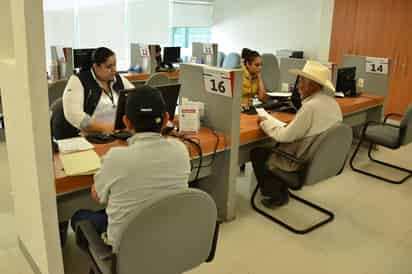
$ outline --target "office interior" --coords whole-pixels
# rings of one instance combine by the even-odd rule
[[[22,273],[61,274],[89,273],[88,258],[76,245],[74,232],[69,229],[65,245],[61,247],[59,225],[62,209],[55,196],[61,189],[56,188],[55,168],[50,145],[50,101],[56,99],[48,93],[50,88],[63,89],[68,76],[75,70],[75,50],[107,46],[115,51],[119,70],[137,86],[145,84],[156,71],[166,75],[170,84],[181,84],[180,95],[204,102],[207,110],[213,110],[206,125],[230,140],[230,145],[216,161],[226,169],[218,174],[211,167],[200,172],[203,182],[200,186],[215,199],[222,222],[213,262],[200,264],[186,273],[236,273],[241,274],[264,273],[380,273],[409,274],[412,266],[408,256],[412,250],[412,221],[406,215],[411,206],[412,194],[411,178],[400,184],[389,184],[379,179],[356,172],[350,166],[350,159],[358,145],[363,127],[368,120],[381,121],[386,114],[406,112],[412,100],[408,85],[412,76],[410,67],[412,49],[410,32],[412,3],[407,0],[390,1],[332,0],[263,0],[256,2],[241,0],[108,0],[104,1],[82,0],[5,0],[0,3],[0,28],[3,38],[0,44],[0,97],[1,101],[0,156],[0,215],[2,227],[0,231],[0,273]],[[234,94],[241,92],[240,51],[244,48],[254,49],[267,58],[266,64],[278,63],[263,76],[271,91],[284,92],[294,85],[295,78],[288,73],[288,69],[301,69],[307,60],[315,60],[327,66],[335,83],[340,72],[350,76],[355,72],[353,81],[358,94],[345,94],[344,98],[337,98],[344,111],[344,122],[353,127],[354,139],[342,173],[315,184],[302,187],[296,194],[333,212],[334,220],[307,234],[297,235],[257,213],[250,202],[256,181],[247,153],[251,146],[267,142],[257,127],[252,130],[246,129],[254,118],[239,112],[240,97],[230,99],[203,94],[202,67],[235,72]],[[294,200],[274,213],[291,223],[310,225],[324,217]],[[393,150],[380,145],[373,148],[374,157],[411,170],[411,145],[405,145]],[[356,165],[371,172],[398,180],[405,174],[370,162],[366,144],[357,153]],[[383,73],[374,73],[367,69],[370,62],[379,62],[388,70]],[[61,48],[69,48],[64,67],[55,63]],[[161,67],[155,57],[156,45],[160,45],[163,59]],[[387,122],[400,127],[402,119],[392,116]],[[205,156],[206,162],[212,158],[213,148],[210,155]],[[141,50],[148,48],[149,57]],[[176,246],[176,252],[185,253]]]

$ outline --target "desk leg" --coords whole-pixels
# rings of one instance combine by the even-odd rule
[[[237,156],[235,161],[230,161],[231,155],[231,151],[226,151],[217,154],[212,169],[212,173],[207,177],[199,180],[197,186],[211,195],[216,203],[220,220],[225,221],[229,221],[235,219],[236,199],[236,179],[239,171],[239,167],[237,163]]]

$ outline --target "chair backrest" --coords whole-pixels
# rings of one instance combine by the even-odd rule
[[[51,112],[50,123],[51,121],[51,133],[53,137],[57,140],[74,137],[78,136],[79,130],[72,126],[66,119],[64,115],[62,98],[58,98],[58,99],[54,101],[50,108]]]
[[[147,80],[146,85],[151,86],[167,85],[169,83],[169,79],[165,73],[159,72],[160,73],[155,73],[151,75],[149,79]]]
[[[240,68],[241,66],[241,59],[240,54],[233,52],[231,53],[230,53],[224,58],[223,62],[222,67],[228,69],[233,69]]]
[[[400,123],[401,130],[400,131],[400,143],[401,145],[405,145],[411,143],[412,141],[412,102],[408,107],[402,118],[401,122]]]
[[[279,85],[280,77],[280,69],[278,60],[276,56],[272,54],[262,54],[262,61],[263,63],[261,73],[263,82],[266,90],[271,91],[279,91],[280,83]]]
[[[224,53],[219,51],[217,57],[217,65],[218,67],[222,67],[224,59],[225,59],[225,55]]]
[[[67,80],[59,80],[49,84],[48,89],[49,107],[58,99],[62,97],[63,93],[67,83]]]
[[[307,152],[305,157],[309,162],[304,173],[303,184],[313,184],[338,174],[344,165],[351,146],[353,137],[352,128],[347,125],[342,123],[338,123],[317,137]]]
[[[182,273],[205,262],[211,250],[217,218],[217,209],[214,201],[207,193],[194,189],[182,189],[161,195],[149,202],[140,210],[131,216],[130,222],[122,233],[117,254],[117,274],[133,274],[137,273],[154,274],[175,274]]]

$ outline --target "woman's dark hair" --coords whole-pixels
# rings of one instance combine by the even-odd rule
[[[248,48],[243,48],[241,52],[241,57],[244,61],[246,58],[246,56],[252,51]]]
[[[247,49],[245,50],[244,48],[245,52],[244,53],[242,49],[242,54],[245,53],[244,58],[242,55],[242,57],[244,60],[244,65],[248,64],[252,64],[252,62],[256,59],[254,58],[260,57],[260,54],[256,51],[251,50]]]
[[[100,47],[96,49],[95,50],[92,55],[91,62],[92,60],[92,64],[95,64],[100,65],[104,63],[108,60],[108,58],[116,54],[111,50],[108,48],[104,47]]]

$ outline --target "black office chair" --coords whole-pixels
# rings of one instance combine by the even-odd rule
[[[217,219],[217,210],[214,200],[205,192],[194,189],[183,189],[162,194],[144,204],[143,208],[131,213],[130,220],[124,229],[117,250],[113,250],[109,246],[105,245],[89,221],[81,221],[76,228],[76,238],[81,248],[87,252],[91,265],[90,273],[115,274],[132,274],[136,273],[155,274],[159,273],[168,274],[176,274],[185,272],[205,262],[211,262],[214,258],[218,239],[219,223]]]
[[[387,114],[384,119],[383,123],[372,122],[368,122],[364,127],[358,144],[350,160],[350,166],[354,171],[394,184],[401,184],[412,176],[412,170],[401,167],[373,158],[372,151],[374,145],[380,145],[392,149],[397,149],[404,145],[408,144],[412,142],[412,104],[410,104],[404,114],[405,115],[393,113]],[[399,180],[395,180],[377,175],[355,167],[353,162],[363,141],[369,142],[368,156],[371,161],[406,173],[408,174]],[[391,124],[387,122],[388,118],[392,117],[397,116],[402,117],[399,126]]]
[[[285,182],[291,190],[299,190],[305,185],[313,184],[327,179],[340,174],[343,168],[352,143],[352,129],[347,125],[339,123],[318,136],[310,147],[308,151],[302,159],[298,159],[292,155],[280,150],[277,148],[273,148],[273,152],[278,154],[292,161],[300,164],[302,168],[295,172],[287,172],[279,169],[272,171],[274,177]],[[289,197],[302,203],[323,213],[329,217],[307,228],[299,229],[291,225],[284,222],[278,218],[261,209],[256,205],[255,198],[259,188],[259,183],[253,193],[251,199],[251,204],[253,209],[260,214],[287,229],[297,234],[305,234],[330,222],[335,218],[332,212],[289,192]]]
[[[66,88],[67,82],[69,80],[58,80],[48,85],[48,93],[49,103],[49,107],[53,106],[52,105],[56,100],[61,98],[64,92],[65,86]]]
[[[51,120],[51,133],[53,137],[57,140],[74,137],[78,136],[79,132],[79,130],[71,125],[66,119],[64,115],[62,98],[58,98],[50,107],[51,113],[50,122]]]

